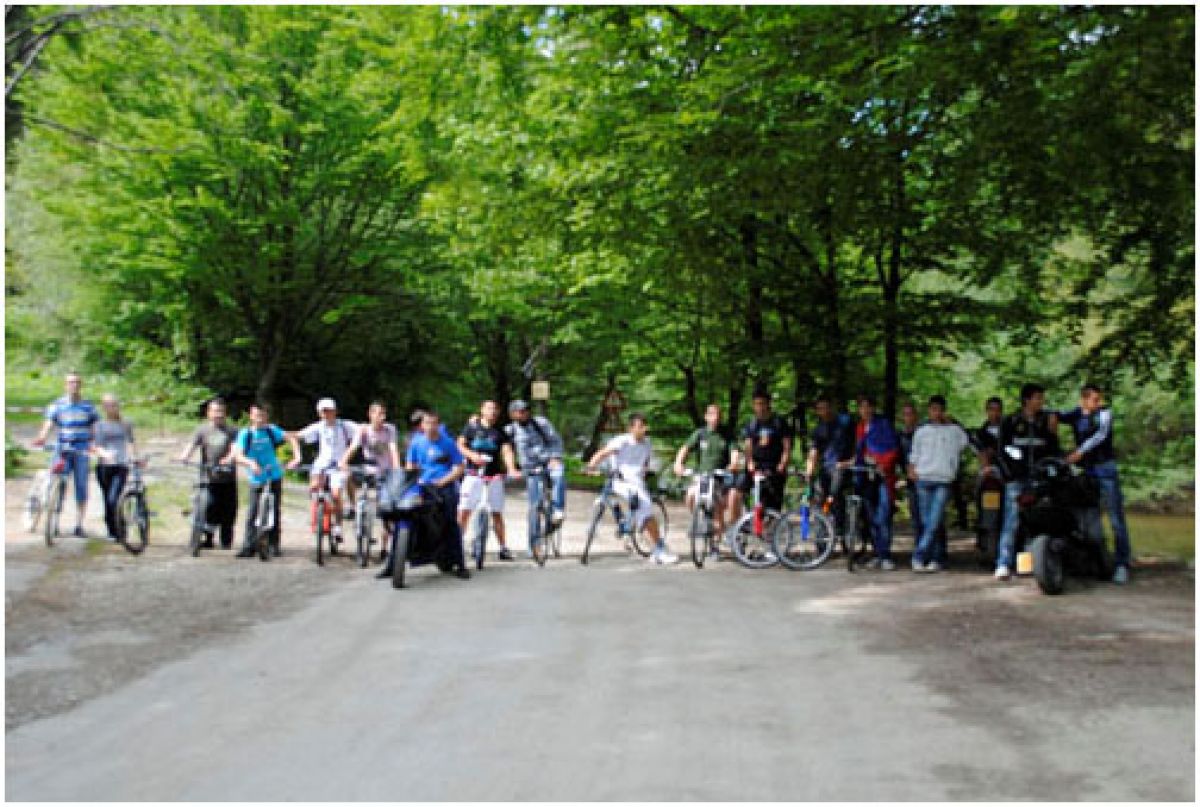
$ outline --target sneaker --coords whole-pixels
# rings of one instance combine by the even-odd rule
[[[678,557],[664,549],[655,551],[651,556],[651,560],[654,564],[661,565],[671,565],[678,562]]]
[[[1127,584],[1129,580],[1129,571],[1127,566],[1122,565],[1116,567],[1112,580],[1113,584],[1123,585]]]
[[[458,578],[463,580],[467,580],[471,579],[471,574],[469,570],[464,567],[459,567],[455,573]]]
[[[72,534],[76,537],[81,538],[88,538],[82,526],[76,526],[74,529]]]
[[[342,543],[343,539],[341,527],[335,525],[332,529],[332,537],[336,543]]]
[[[925,564],[917,560],[913,560],[911,564],[911,568],[914,573],[923,573],[927,571],[927,568]]]
[[[930,573],[934,573],[941,572],[944,568],[942,564],[937,561],[930,561],[925,567],[925,571]]]
[[[883,571],[894,571],[897,567],[895,562],[889,559],[883,559],[878,562],[877,568]]]
[[[213,538],[211,535],[207,535],[200,545],[203,549],[213,549],[215,546]]]
[[[514,557],[510,551],[507,547],[503,547],[498,551],[497,556],[498,560],[505,561],[513,561]]]
[[[254,549],[246,548],[238,552],[236,556],[238,558],[252,558],[257,555],[257,551]]]
[[[994,574],[994,579],[1002,581],[1007,581],[1010,579],[1011,575],[1010,569],[1004,565],[998,565]]]
[[[564,522],[565,515],[563,511],[558,509],[555,509],[552,514],[552,523],[556,525],[560,525]]]
[[[709,560],[715,562],[719,561],[721,557],[720,552],[717,546],[714,546],[709,549],[708,558]]]

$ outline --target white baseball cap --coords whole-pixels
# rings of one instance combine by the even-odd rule
[[[319,413],[327,409],[337,410],[336,402],[332,398],[326,397],[323,398],[317,403],[316,408],[317,412]]]

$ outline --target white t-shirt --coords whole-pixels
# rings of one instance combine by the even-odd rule
[[[307,444],[319,443],[319,453],[313,464],[314,471],[323,471],[336,466],[348,448],[358,427],[354,422],[338,419],[332,428],[323,419],[302,429],[298,434],[300,440]]]
[[[617,437],[610,441],[607,447],[615,452],[610,459],[616,466],[622,479],[626,481],[639,481],[644,479],[645,470],[653,458],[653,452],[650,439],[645,437],[641,442],[636,441],[632,435],[627,433]]]

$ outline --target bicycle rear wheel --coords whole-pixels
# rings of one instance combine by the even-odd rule
[[[755,569],[764,569],[777,565],[779,561],[773,550],[772,537],[782,518],[776,510],[763,510],[761,535],[754,533],[754,511],[748,512],[740,519],[734,529],[730,531],[729,538],[733,554],[740,564],[748,568]]]
[[[661,498],[655,496],[652,501],[651,517],[657,520],[659,528],[661,543],[666,546],[669,524],[665,506]],[[643,558],[649,557],[656,546],[648,534],[641,527],[633,529],[632,542],[635,550]]]
[[[580,561],[585,566],[588,562],[590,549],[599,530],[600,523],[603,517],[605,509],[603,501],[598,501],[594,506],[593,511],[593,515],[587,531],[585,545]]]
[[[133,554],[140,554],[146,547],[148,543],[148,509],[144,496],[139,493],[123,495],[118,504],[118,520],[120,531],[118,538],[127,551]]]
[[[44,526],[44,536],[47,546],[52,546],[59,535],[59,521],[65,493],[65,480],[57,476],[51,483],[47,499]]]
[[[697,504],[693,512],[690,529],[690,538],[692,558],[695,565],[698,569],[703,567],[708,551],[712,526],[711,522],[701,505]]]
[[[793,511],[780,519],[772,538],[773,549],[782,564],[791,570],[810,570],[822,566],[831,555],[837,539],[831,520],[823,514],[815,511],[809,511],[807,529],[802,522],[802,513]]]

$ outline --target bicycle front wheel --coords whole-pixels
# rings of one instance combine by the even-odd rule
[[[774,552],[784,566],[793,570],[809,570],[818,568],[828,560],[837,541],[832,521],[822,513],[810,511],[807,516],[807,526],[803,521],[803,515],[796,510],[781,518],[773,535],[772,541]]]
[[[148,509],[144,497],[140,494],[126,494],[121,497],[118,506],[119,540],[126,550],[132,554],[140,554],[146,547],[148,543]]]
[[[690,529],[690,538],[692,558],[695,565],[698,569],[703,568],[710,541],[709,536],[713,526],[702,506],[697,505],[693,512]]]
[[[59,535],[59,524],[65,491],[65,481],[61,478],[56,478],[51,484],[49,494],[47,498],[44,526],[44,535],[47,546],[52,546]]]
[[[604,514],[604,505],[602,501],[598,501],[594,506],[593,513],[586,536],[585,546],[580,559],[581,563],[586,565],[588,562],[590,549],[599,530],[600,523]]]
[[[754,511],[748,512],[739,520],[734,529],[730,531],[729,539],[734,556],[743,566],[753,569],[765,569],[779,564],[778,556],[773,551],[772,538],[782,518],[776,510],[763,510],[761,533],[756,533],[754,526]]]
[[[356,509],[356,528],[357,549],[356,558],[361,568],[368,567],[373,529],[373,515],[368,507],[364,502],[360,501]]]
[[[27,532],[35,533],[43,508],[42,493],[38,491],[39,486],[44,490],[40,480],[35,480],[30,489],[23,514],[23,527]]]

